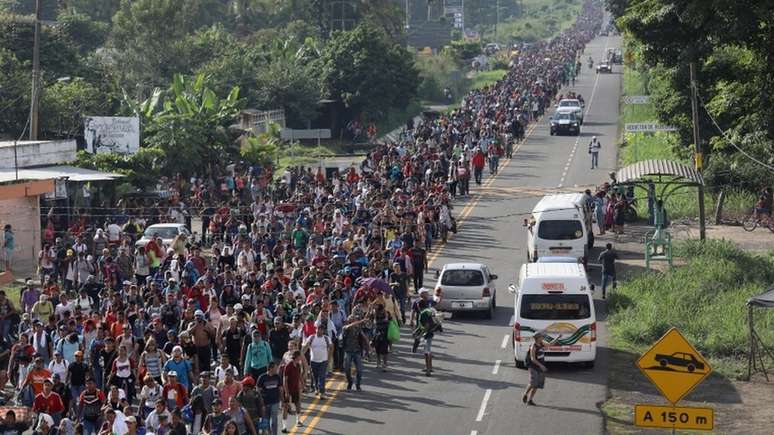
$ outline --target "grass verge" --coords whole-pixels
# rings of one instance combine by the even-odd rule
[[[610,316],[611,348],[638,354],[656,341],[671,327],[677,327],[700,352],[709,359],[715,371],[729,378],[736,378],[744,372],[747,354],[748,338],[746,301],[749,297],[762,293],[774,282],[774,250],[765,255],[746,253],[729,241],[709,240],[703,243],[696,241],[686,241],[675,246],[676,256],[683,258],[686,264],[663,273],[654,272],[641,275],[623,284],[611,295],[608,305]],[[766,310],[756,313],[756,327],[764,343],[774,343],[774,312]]]
[[[577,18],[583,0],[523,0],[524,14],[506,20],[500,23],[497,34],[498,40],[505,43],[522,41],[529,42],[548,39],[556,35],[573,24]],[[494,26],[485,26],[485,37],[495,40]]]
[[[494,69],[496,70],[485,71],[479,72],[474,75],[471,80],[470,90],[485,88],[484,87],[492,85],[503,78],[506,74],[508,70],[502,69]]]

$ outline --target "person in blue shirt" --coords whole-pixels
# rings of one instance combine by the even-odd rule
[[[191,380],[193,379],[191,362],[189,360],[183,359],[183,351],[181,346],[175,346],[172,351],[173,357],[165,363],[163,371],[166,380],[167,373],[174,371],[177,375],[177,381],[186,387],[190,391],[192,387]]]

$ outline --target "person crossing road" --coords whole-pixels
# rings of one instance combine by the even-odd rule
[[[596,136],[594,136],[589,144],[588,149],[591,156],[591,169],[598,168],[598,162],[599,154],[601,147],[601,145]]]

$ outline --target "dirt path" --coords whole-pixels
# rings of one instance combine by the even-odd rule
[[[715,410],[715,433],[726,434],[770,434],[774,425],[774,406],[770,405],[774,397],[774,366],[770,368],[769,382],[761,375],[756,375],[751,382],[732,380],[717,374],[712,375],[681,402],[680,406],[710,407]],[[665,430],[643,429],[633,426],[633,409],[635,404],[650,404],[669,405],[656,388],[634,365],[640,354],[611,348],[609,364],[609,399],[602,407],[606,420],[607,432],[614,435],[625,434],[664,434]],[[645,272],[644,251],[644,241],[646,234],[652,228],[642,225],[631,225],[626,228],[626,234],[615,239],[607,235],[600,238],[598,243],[603,244],[609,241],[614,243],[620,257],[620,274],[623,280]],[[774,249],[774,233],[760,227],[753,232],[746,232],[741,226],[720,226],[712,225],[707,227],[707,238],[730,240],[746,251],[763,252]],[[680,224],[669,229],[675,240],[698,239],[698,224]],[[664,270],[668,266],[664,263],[656,263],[653,269]],[[676,265],[680,264],[680,259],[675,260]]]

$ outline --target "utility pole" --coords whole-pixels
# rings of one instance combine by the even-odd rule
[[[698,109],[698,94],[696,76],[696,69],[695,62],[689,63],[690,73],[691,98],[693,127],[693,135],[695,147],[695,167],[701,176],[703,167],[703,158],[702,147],[700,141]],[[704,187],[701,183],[698,187],[699,219],[700,240],[704,241],[706,239],[705,216]]]
[[[36,0],[35,7],[34,37],[33,56],[32,85],[31,105],[30,114],[30,132],[29,136],[30,140],[38,140],[39,120],[40,76],[40,43],[41,21],[41,0]]]
[[[498,31],[499,17],[500,11],[500,7],[499,0],[496,0],[496,19],[494,28],[495,38],[495,42],[499,44]]]

